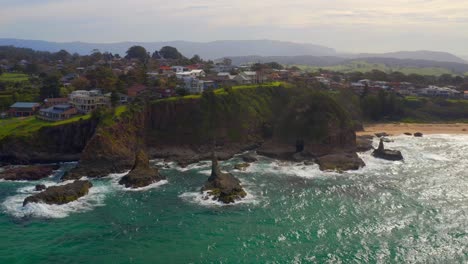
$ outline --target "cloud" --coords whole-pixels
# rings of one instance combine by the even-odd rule
[[[388,42],[399,36],[406,36],[399,41],[406,42],[411,39],[409,46],[422,45],[416,37],[429,30],[434,38],[443,37],[448,41],[459,41],[468,38],[460,36],[460,32],[468,28],[468,6],[465,0],[396,0],[388,1],[362,0],[267,0],[236,0],[190,0],[169,1],[153,0],[16,0],[3,5],[0,17],[0,36],[10,36],[27,38],[31,35],[53,40],[76,40],[105,42],[124,40],[139,40],[148,41],[181,39],[205,41],[227,38],[234,39],[259,38],[268,38],[309,42],[317,42],[335,47],[344,45],[347,39],[372,39],[370,34],[375,35],[375,39]],[[451,49],[451,43],[441,45]]]

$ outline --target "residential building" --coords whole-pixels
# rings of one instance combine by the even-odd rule
[[[8,110],[10,116],[13,117],[25,117],[34,115],[39,109],[40,108],[40,104],[36,102],[17,102],[10,106],[9,112]]]
[[[147,88],[145,85],[140,84],[136,84],[127,89],[127,93],[128,97],[137,97],[138,95],[148,89]]]
[[[77,109],[79,113],[88,113],[100,107],[110,107],[110,98],[104,95],[98,90],[84,91],[86,90],[78,90],[71,93],[69,97],[70,99],[70,103]]]
[[[447,98],[460,96],[458,95],[462,94],[458,91],[448,87],[429,86],[429,87],[421,89],[418,93],[423,96],[438,97],[442,97]]]
[[[468,99],[468,91],[464,91],[464,96],[463,94],[464,99]]]
[[[176,77],[180,79],[184,78],[185,77],[191,77],[196,78],[205,77],[206,75],[204,71],[202,70],[192,70],[190,71],[180,72],[176,73]]]
[[[40,109],[37,116],[40,119],[47,121],[52,121],[52,122],[64,120],[68,119],[77,114],[78,112],[76,108],[69,104],[60,104],[62,105],[57,105],[46,108]]]
[[[118,104],[127,104],[129,100],[129,97],[126,95],[121,93],[117,93],[117,97],[119,98],[118,100]],[[112,93],[109,93],[105,94],[105,96],[110,98],[112,97]]]
[[[44,99],[44,102],[43,107],[47,108],[56,105],[67,104],[69,101],[70,100],[66,97],[62,98],[50,98]]]

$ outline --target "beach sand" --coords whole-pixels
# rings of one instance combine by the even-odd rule
[[[385,132],[389,134],[394,136],[403,134],[407,132],[412,133],[420,132],[424,134],[468,134],[468,123],[437,124],[429,124],[407,123],[381,123],[377,124],[364,124],[364,131],[357,132],[357,135],[373,135],[376,133]]]

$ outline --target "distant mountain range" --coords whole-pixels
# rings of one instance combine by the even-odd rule
[[[64,49],[71,53],[88,54],[95,48],[103,52],[107,51],[124,55],[128,48],[134,45],[140,45],[146,48],[149,52],[153,52],[164,46],[171,46],[175,47],[183,54],[188,57],[197,54],[206,59],[217,59],[225,57],[231,57],[248,56],[254,59],[254,56],[269,57],[277,56],[290,58],[282,58],[291,62],[296,62],[291,64],[304,64],[300,61],[308,60],[306,61],[316,60],[322,63],[339,60],[344,58],[348,59],[363,58],[388,58],[421,60],[445,62],[466,63],[468,62],[452,54],[444,52],[424,51],[405,51],[377,54],[349,54],[339,53],[333,49],[323,46],[312,44],[270,40],[228,40],[205,42],[172,41],[164,42],[130,42],[108,43],[60,42],[52,42],[37,40],[29,40],[0,38],[0,46],[6,45],[19,47],[30,48],[35,50],[55,52]],[[327,57],[326,59],[317,57]]]

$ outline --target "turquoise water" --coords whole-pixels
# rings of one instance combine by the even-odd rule
[[[0,263],[467,263],[468,256],[468,137],[436,135],[422,138],[398,137],[388,147],[401,149],[406,161],[394,163],[373,159],[368,152],[361,155],[368,167],[356,172],[341,174],[320,172],[316,166],[280,162],[264,158],[244,172],[233,172],[241,179],[249,194],[247,200],[240,204],[225,206],[202,200],[198,191],[209,175],[209,163],[182,169],[174,166],[161,172],[168,177],[168,182],[137,191],[128,191],[118,186],[119,174],[93,181],[94,186],[89,195],[69,205],[60,206],[28,205],[26,209],[21,207],[22,200],[31,193],[35,183],[0,182]],[[62,172],[58,172],[54,177],[41,181],[47,185],[54,185]],[[234,159],[221,164],[228,170],[239,160]],[[74,165],[66,164],[64,170]]]

